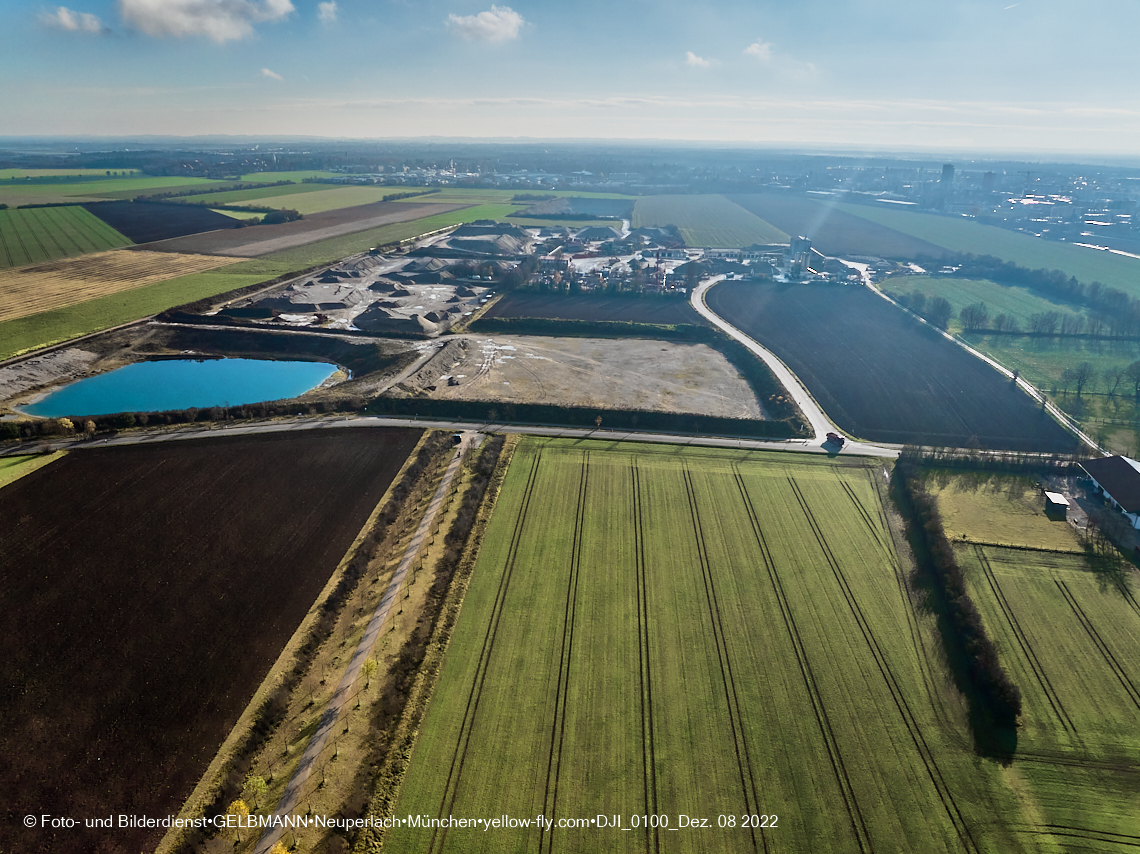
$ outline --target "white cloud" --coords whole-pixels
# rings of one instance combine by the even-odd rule
[[[323,24],[330,25],[336,23],[337,19],[338,8],[336,0],[328,0],[328,2],[322,2],[318,4],[318,18]]]
[[[295,10],[290,0],[119,0],[120,13],[126,22],[148,35],[155,37],[179,37],[204,36],[218,43],[245,38],[253,34],[254,24],[280,21]]]
[[[758,39],[744,50],[744,53],[763,61],[769,61],[772,57],[772,44]]]
[[[265,77],[280,81],[284,80],[283,76],[267,68],[261,68],[261,75]]]
[[[104,32],[106,28],[98,17],[92,14],[79,12],[60,6],[53,12],[42,12],[39,17],[42,24],[49,27],[70,31],[81,31],[91,33],[99,33]]]
[[[499,42],[517,38],[521,27],[526,23],[522,16],[509,7],[492,5],[490,10],[481,12],[476,15],[462,16],[450,14],[447,21],[447,26],[466,40],[472,41]]]
[[[686,51],[686,64],[692,67],[703,68],[707,68],[711,65],[710,61],[695,54],[691,51]]]

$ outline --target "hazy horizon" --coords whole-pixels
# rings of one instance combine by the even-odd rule
[[[347,139],[595,140],[805,148],[1047,155],[1132,155],[1140,126],[1140,101],[1133,87],[1138,62],[1129,40],[1140,25],[1140,7],[1117,0],[1085,4],[1077,21],[1071,5],[1054,0],[917,4],[893,0],[864,0],[854,4],[809,0],[794,7],[729,0],[608,5],[589,0],[554,6],[529,0],[365,3],[354,0],[76,0],[74,6],[29,6],[1,0],[0,77],[5,83],[0,135],[21,137],[242,136]]]

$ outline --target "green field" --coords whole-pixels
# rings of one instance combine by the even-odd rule
[[[1003,285],[986,280],[975,280],[944,276],[905,276],[885,279],[879,286],[883,291],[895,298],[902,294],[917,290],[925,294],[927,298],[942,297],[950,301],[954,314],[949,327],[951,332],[962,332],[962,325],[957,316],[963,307],[983,301],[989,310],[990,326],[997,315],[1004,313],[1017,319],[1020,330],[1029,329],[1029,317],[1034,314],[1053,311],[1063,315],[1082,315],[1083,311],[1069,303],[1049,299],[1023,287]]]
[[[301,182],[308,178],[329,178],[344,177],[339,173],[317,170],[301,170],[295,171],[250,173],[241,176],[240,181],[248,183],[253,182],[262,182],[271,183],[287,180],[297,182]]]
[[[0,488],[24,476],[41,468],[63,456],[67,452],[61,451],[33,456],[18,456],[0,457]]]
[[[28,185],[0,183],[0,202],[14,207],[21,204],[70,202],[79,199],[128,199],[140,194],[181,189],[196,185],[215,185],[224,186],[225,182],[212,181],[208,179],[181,177],[130,177],[62,183],[34,184]]]
[[[917,614],[885,528],[877,485],[885,474],[881,462],[580,441],[526,439],[520,444],[506,478],[393,814],[438,817],[592,818],[603,814],[634,828],[633,816],[667,816],[667,829],[562,828],[550,830],[395,829],[387,834],[385,852],[617,851],[1008,852],[1038,850],[1038,837],[1020,836],[1018,798],[1003,784],[1000,765],[976,758],[962,729],[963,710],[940,665],[928,618]],[[778,816],[776,828],[742,828],[741,815]],[[707,829],[679,828],[681,814],[710,821]]]
[[[82,168],[60,169],[47,168],[43,169],[28,169],[10,168],[8,169],[0,169],[0,182],[14,179],[46,177],[107,178],[107,170]],[[139,173],[136,169],[114,169],[109,171],[117,176],[124,172],[134,175]]]
[[[502,219],[509,211],[511,206],[487,204],[408,221],[381,226],[377,228],[316,242],[305,246],[275,252],[262,256],[261,260],[285,263],[299,269],[333,261],[371,248],[414,238],[426,233],[449,226],[480,219]]]
[[[78,304],[0,323],[0,359],[2,359],[137,320],[169,308],[271,279],[293,269],[287,265],[261,259],[255,259],[201,273],[195,273],[135,289],[100,297]]]
[[[0,210],[0,268],[16,267],[131,245],[131,241],[81,206]]]
[[[289,195],[294,196],[312,192],[329,191],[329,186],[321,184],[293,184],[280,186],[269,186],[258,189],[234,190],[198,195],[182,197],[175,200],[182,203],[198,205],[202,204],[209,205],[221,204],[228,205],[238,204],[244,202],[254,203],[264,199],[272,199],[276,202],[276,197]]]
[[[1033,478],[1008,475],[992,476],[968,476],[953,471],[931,473],[927,485],[928,491],[936,497],[945,532],[952,541],[966,538],[972,542],[1043,548],[1083,553],[1074,529],[1066,520],[1046,516],[1043,494]]]
[[[272,206],[287,209],[292,209],[306,215],[382,201],[383,197],[394,192],[388,187],[364,187],[356,186],[334,187],[318,184],[279,188],[268,188],[260,198],[272,195]],[[271,192],[280,189],[292,190],[291,192],[278,194]],[[250,197],[248,204],[260,206],[254,198]],[[235,191],[239,192],[258,192],[256,191]]]
[[[838,204],[839,209],[957,252],[994,256],[1031,269],[1058,269],[1086,284],[1097,281],[1124,291],[1134,297],[1140,297],[1140,260],[1069,244],[1049,241],[963,218],[896,210],[866,205]]]
[[[1079,422],[1086,433],[1101,440],[1114,452],[1135,455],[1140,449],[1140,407],[1127,380],[1123,380],[1114,396],[1109,397],[1103,374],[1106,370],[1123,368],[1140,359],[1140,341],[1062,337],[965,333],[960,338],[1012,371],[1017,369],[1022,377],[1042,391],[1062,409]],[[1062,373],[1084,362],[1090,363],[1094,370],[1094,378],[1079,398],[1071,385],[1066,393]]]
[[[1002,651],[1004,664],[1022,691],[1024,710],[1015,759],[1007,775],[1017,780],[1023,799],[1032,803],[1040,824],[1053,828],[1064,838],[1056,851],[1126,851],[1140,847],[1140,621],[1135,569],[1122,576],[1091,571],[1083,557],[966,546],[958,551],[983,620]]]
[[[659,195],[638,198],[634,211],[632,227],[676,225],[688,246],[722,248],[741,248],[752,244],[787,243],[790,237],[722,195]]]

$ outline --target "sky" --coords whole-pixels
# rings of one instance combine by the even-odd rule
[[[1140,26],[1140,4],[1134,0],[797,0],[544,0],[424,0],[68,0],[67,6],[0,0],[0,136],[299,135],[344,138],[452,137],[683,140],[749,144],[1135,155],[1140,133],[1140,55],[1133,43]]]

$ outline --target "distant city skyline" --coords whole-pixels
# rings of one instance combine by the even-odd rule
[[[1133,155],[1140,132],[1140,99],[1134,85],[1140,63],[1130,41],[1140,27],[1140,5],[1119,0],[1074,5],[1057,1],[920,3],[892,0],[809,0],[793,5],[735,0],[606,4],[593,0],[572,3],[362,0],[68,0],[69,6],[0,2],[0,136],[287,135],[350,138],[402,137],[674,140],[817,147],[1108,155]]]

